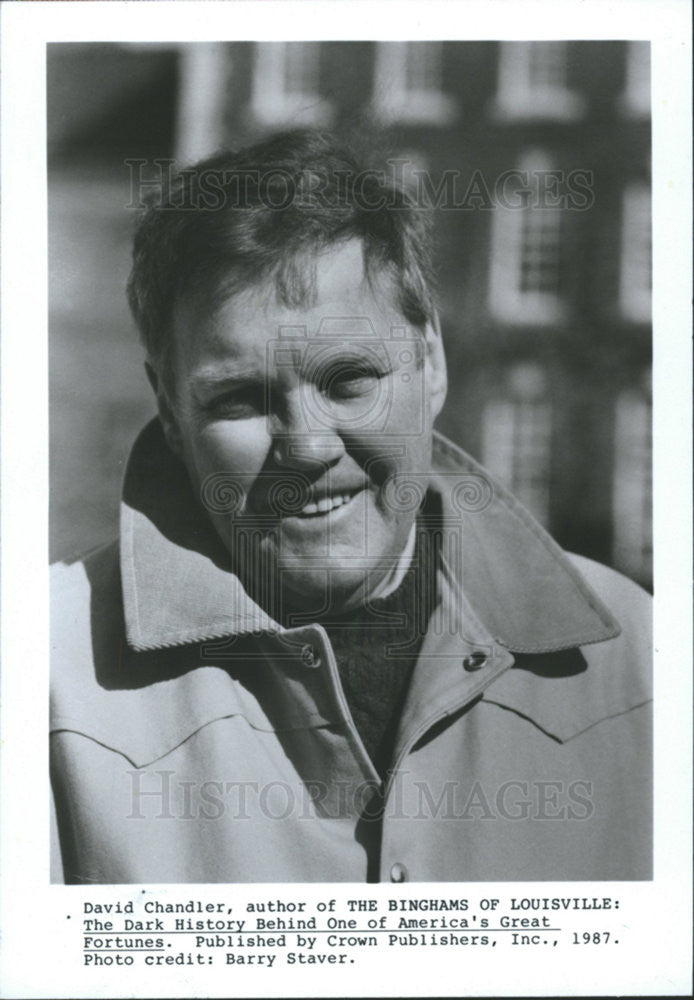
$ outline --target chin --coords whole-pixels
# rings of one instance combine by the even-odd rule
[[[337,612],[362,602],[367,590],[367,577],[363,570],[351,572],[335,567],[332,571],[328,568],[324,569],[294,567],[286,566],[281,572],[283,606],[288,609],[299,608],[314,612],[316,616],[328,611]]]

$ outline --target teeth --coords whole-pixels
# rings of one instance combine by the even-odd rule
[[[336,495],[329,497],[324,497],[315,502],[309,502],[301,511],[301,515],[314,515],[318,513],[325,513],[331,510],[339,507],[346,503],[351,499],[351,495],[346,494],[344,495]]]

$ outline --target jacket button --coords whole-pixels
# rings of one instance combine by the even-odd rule
[[[320,666],[321,662],[321,658],[315,654],[313,647],[307,644],[302,647],[300,655],[303,665],[309,668],[316,668]]]
[[[463,658],[462,664],[464,669],[467,671],[473,672],[482,669],[486,664],[488,659],[487,654],[481,651],[475,651]]]
[[[391,868],[390,877],[391,882],[396,883],[401,883],[407,881],[407,872],[405,866],[397,861]]]

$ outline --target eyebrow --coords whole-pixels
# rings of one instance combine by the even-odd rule
[[[228,386],[241,386],[264,381],[264,373],[251,366],[245,366],[221,370],[205,370],[192,374],[187,380],[188,387],[194,391],[215,391]]]

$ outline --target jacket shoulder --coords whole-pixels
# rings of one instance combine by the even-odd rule
[[[633,654],[638,654],[640,658],[645,656],[649,664],[652,650],[652,623],[653,599],[651,595],[635,582],[617,571],[585,557],[572,554],[567,555],[589,586],[610,609],[621,626],[621,639],[630,645]]]
[[[122,602],[118,550],[118,543],[115,541],[92,550],[74,561],[55,563],[50,570],[50,619],[51,683],[54,713],[65,704],[60,692],[71,689],[71,696],[83,685],[93,680],[100,647],[106,642],[112,644],[122,632]]]
[[[617,635],[604,640],[545,653],[516,655],[515,669],[508,671],[485,692],[485,699],[519,712],[557,740],[565,742],[605,721],[622,719],[620,726],[640,726],[645,718],[632,712],[650,702],[652,686],[652,597],[641,587],[614,570],[586,558],[570,554],[569,558],[587,586],[587,594],[592,593],[609,608],[621,628]]]
[[[113,617],[114,606],[120,607],[122,603],[119,562],[119,546],[117,540],[93,549],[77,559],[53,564],[50,569],[51,634],[66,639],[84,624],[89,625],[97,612],[106,614],[106,620]]]
[[[612,611],[620,626],[620,634],[610,641],[582,646],[581,651],[587,666],[585,675],[587,686],[583,693],[584,722],[623,715],[650,702],[652,698],[653,614],[653,603],[651,595],[633,581],[613,569],[583,557],[569,556],[588,584]]]
[[[268,726],[262,707],[257,709],[253,698],[239,696],[239,686],[224,668],[204,661],[197,646],[184,646],[140,652],[128,646],[124,621],[118,542],[96,549],[70,564],[60,563],[51,568],[51,699],[50,728],[56,746],[64,749],[54,755],[54,772],[57,782],[63,782],[70,766],[77,775],[89,764],[89,755],[82,757],[83,739],[66,749],[64,733],[85,737],[139,768],[164,756],[208,723],[225,717],[244,715]]]
[[[113,541],[97,546],[78,556],[57,561],[50,566],[50,578],[51,596],[53,601],[67,600],[107,579],[119,565],[119,544],[117,539]]]

